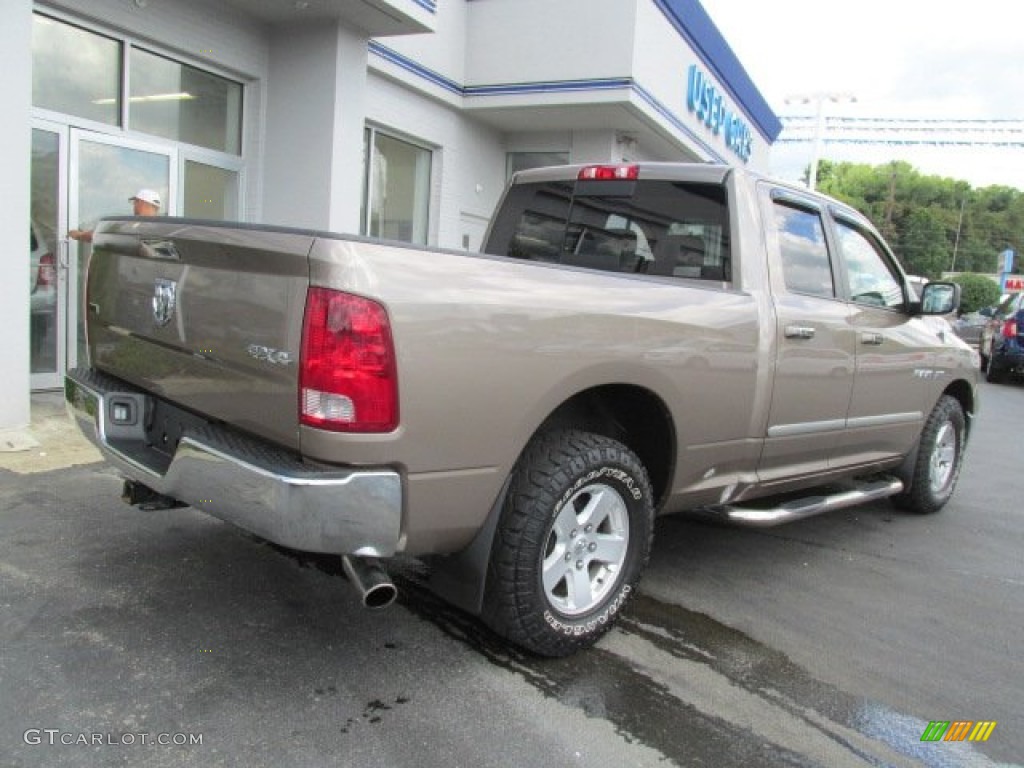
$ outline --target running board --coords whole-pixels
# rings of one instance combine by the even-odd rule
[[[789,500],[775,507],[765,509],[730,505],[715,505],[695,510],[698,514],[743,527],[766,528],[840,509],[858,505],[892,496],[901,492],[904,487],[902,481],[893,477],[868,481],[857,482],[851,489],[828,495],[818,495]]]

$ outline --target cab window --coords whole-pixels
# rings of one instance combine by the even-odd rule
[[[898,274],[872,238],[854,226],[837,220],[837,232],[840,250],[846,269],[847,287],[850,298],[854,303],[891,309],[903,309],[906,301],[901,281]]]
[[[825,236],[824,226],[819,212],[776,201],[774,205],[776,230],[778,234],[783,275],[786,287],[790,292],[826,298],[834,298],[836,294],[832,264]]]

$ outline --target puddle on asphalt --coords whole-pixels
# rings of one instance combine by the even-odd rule
[[[631,600],[615,628],[594,648],[565,659],[542,659],[512,647],[471,616],[444,602],[426,587],[424,575],[415,567],[393,569],[400,605],[500,667],[519,676],[544,695],[611,724],[623,740],[656,750],[672,765],[838,766],[927,766],[931,768],[993,768],[998,765],[966,743],[920,741],[929,723],[894,711],[878,703],[849,694],[815,679],[786,656],[707,616],[639,594]],[[300,564],[343,577],[339,558],[278,550]]]

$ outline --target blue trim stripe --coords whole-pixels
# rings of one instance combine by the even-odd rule
[[[730,162],[689,127],[668,107],[631,78],[615,78],[499,84],[475,86],[464,86],[373,40],[369,40],[369,51],[405,70],[436,85],[454,95],[463,97],[552,93],[588,92],[627,89],[634,93],[674,127],[703,149],[714,160],[724,163]]]
[[[633,83],[632,89],[635,93],[678,130],[690,138],[693,142],[701,147],[713,160],[730,165],[729,161],[677,117],[669,108],[638,84]]]
[[[437,5],[436,0],[411,0],[417,5],[418,5],[426,10],[431,13],[436,13],[437,9]]]
[[[591,91],[612,90],[632,87],[633,83],[632,78],[607,78],[603,79],[571,80],[557,81],[501,84],[476,86],[467,86],[462,90],[466,96],[499,95],[530,93]]]
[[[782,124],[755,85],[724,38],[698,0],[652,0],[666,18],[697,54],[722,85],[749,116],[757,128],[770,143],[775,141],[782,129]]]
[[[413,60],[381,44],[375,40],[371,39],[368,44],[369,52],[377,55],[407,71],[424,79],[460,97],[465,95],[465,88],[456,82],[428,68],[424,67]]]

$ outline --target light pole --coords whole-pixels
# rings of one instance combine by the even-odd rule
[[[848,93],[821,92],[810,94],[789,96],[785,99],[785,103],[815,104],[815,121],[811,164],[808,179],[808,187],[813,191],[816,187],[816,179],[825,129],[825,122],[824,103],[828,101],[834,103],[853,103],[857,101],[856,97]]]

